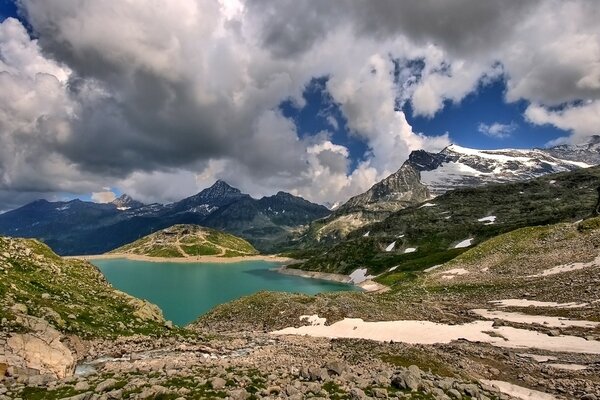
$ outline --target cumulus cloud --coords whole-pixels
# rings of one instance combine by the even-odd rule
[[[91,197],[92,201],[98,203],[107,203],[111,202],[116,199],[116,194],[113,192],[109,190],[103,190],[105,191],[96,192],[92,192]]]
[[[478,131],[489,137],[500,139],[504,139],[510,137],[514,131],[519,127],[514,121],[509,124],[505,124],[497,122],[491,124],[481,123],[478,126]]]
[[[579,142],[584,142],[590,136],[600,134],[600,101],[590,101],[582,105],[566,106],[558,110],[549,110],[542,106],[534,104],[528,106],[525,112],[525,117],[532,123],[541,125],[546,124],[550,124],[556,127],[564,130],[574,132],[570,141]]]
[[[414,148],[437,150],[450,143],[447,135],[432,137],[413,130],[401,109],[409,101],[416,115],[433,116],[449,102],[456,103],[492,79],[506,79],[506,101],[532,101],[526,115],[532,123],[551,123],[580,137],[590,133],[576,118],[594,122],[600,90],[599,7],[591,0],[482,2],[478,0],[399,2],[394,0],[322,2],[282,0],[148,2],[144,1],[112,2],[20,0],[19,4],[37,39],[31,39],[19,22],[8,18],[0,26],[0,203],[7,203],[10,192],[20,199],[51,193],[90,193],[103,186],[116,187],[146,201],[173,201],[192,194],[221,177],[255,196],[284,189],[318,202],[346,200],[398,168]],[[327,77],[325,89],[340,110],[350,134],[365,142],[370,151],[352,171],[348,149],[333,142],[330,132],[300,139],[294,122],[284,117],[277,106],[286,99],[300,107],[304,106],[303,89],[316,77]],[[555,112],[555,107],[566,102],[574,105]],[[329,117],[331,127],[337,130],[340,122]]]

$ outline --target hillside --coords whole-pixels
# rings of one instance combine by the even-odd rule
[[[81,351],[81,340],[102,337],[127,336],[137,334],[150,335],[163,334],[166,330],[162,313],[157,306],[130,296],[111,287],[96,267],[84,261],[61,259],[45,245],[35,240],[0,237],[0,318],[1,322],[0,339],[0,366],[6,364],[20,368],[26,367],[66,377],[72,373],[78,355]]]
[[[440,264],[457,256],[473,245],[495,236],[521,227],[550,224],[565,221],[576,221],[596,214],[600,181],[600,166],[575,171],[549,175],[524,182],[501,184],[490,184],[482,187],[454,190],[427,202],[393,213],[383,221],[362,227],[349,235],[347,239],[326,249],[315,252],[314,256],[298,267],[309,270],[349,274],[356,269],[366,267],[370,274],[377,275],[393,267],[396,273],[409,273]]]
[[[262,252],[276,252],[286,247],[311,221],[327,216],[330,212],[326,207],[309,202],[299,197],[282,192],[256,200],[223,181],[219,180],[209,187],[192,196],[170,204],[143,204],[125,195],[108,204],[100,204],[78,200],[55,202],[39,200],[0,215],[0,233],[8,236],[36,238],[47,244],[60,255],[101,254],[132,242],[144,236],[176,224],[196,224],[226,231],[246,239]]]
[[[175,258],[204,256],[231,257],[254,255],[259,253],[250,243],[233,235],[212,229],[193,225],[182,225],[173,226],[148,235],[134,242],[111,251],[114,254],[132,254],[153,257],[162,257]]]
[[[443,194],[450,190],[479,187],[491,184],[519,182],[555,173],[571,171],[600,164],[600,136],[594,136],[586,143],[578,145],[561,145],[543,149],[513,149],[481,150],[462,147],[454,144],[447,147],[438,153],[433,153],[422,150],[413,151],[398,171],[372,186],[369,190],[348,200],[325,218],[313,222],[300,243],[300,247],[327,246],[343,239],[353,231],[367,224],[382,221],[393,212],[414,205]]]

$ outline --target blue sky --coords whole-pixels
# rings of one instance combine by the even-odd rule
[[[576,144],[595,134],[600,123],[600,61],[593,38],[600,37],[600,7],[593,7],[587,0],[501,3],[464,0],[472,14],[459,13],[451,2],[347,1],[343,8],[327,2],[263,2],[220,0],[222,7],[210,7],[198,0],[154,2],[28,1],[0,0],[0,53],[5,90],[0,92],[3,113],[12,117],[4,121],[0,144],[1,175],[0,210],[42,197],[52,198],[105,196],[106,187],[116,194],[127,193],[145,202],[170,202],[192,195],[220,178],[256,197],[284,190],[320,203],[343,201],[363,191],[400,167],[412,149],[438,150],[450,143],[482,149],[543,147],[561,137]]]

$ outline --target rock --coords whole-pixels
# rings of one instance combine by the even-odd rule
[[[168,389],[162,386],[158,385],[153,385],[153,386],[142,391],[138,396],[141,399],[153,399],[166,394],[168,393]]]
[[[220,390],[224,388],[226,385],[226,380],[220,377],[215,377],[210,381],[211,385],[212,388],[216,390]]]
[[[449,390],[447,392],[448,396],[454,399],[461,400],[463,397],[461,393],[456,389],[453,388]]]
[[[112,378],[110,378],[103,381],[96,386],[95,391],[95,392],[100,393],[111,390],[112,389],[117,385],[118,381]]]
[[[64,345],[61,341],[62,335],[45,321],[37,318],[29,317],[21,321],[24,325],[33,330],[33,332],[21,334],[14,334],[6,341],[6,348],[7,352],[20,360],[21,365],[27,368],[37,370],[41,373],[52,373],[58,378],[65,378],[73,373],[75,366],[75,359],[69,348]]]
[[[410,389],[411,391],[415,391],[419,389],[421,385],[420,370],[419,371],[419,375],[416,375],[416,371],[406,370],[398,373],[392,378],[391,383],[392,387],[397,388],[403,390]]]
[[[374,388],[373,390],[372,388],[373,397],[378,398],[388,398],[388,393],[386,389],[380,388]]]
[[[330,375],[335,375],[340,376],[344,372],[346,368],[345,367],[340,361],[336,360],[331,360],[326,363],[325,367],[327,371]]]
[[[22,314],[26,314],[28,313],[28,309],[27,306],[21,303],[15,303],[10,309],[13,313]]]
[[[311,381],[325,380],[323,379],[327,377],[326,376],[324,377],[323,371],[320,367],[314,366],[310,366],[308,369],[308,376]]]
[[[228,392],[228,395],[231,400],[245,400],[249,398],[250,394],[244,389],[236,389]]]
[[[29,376],[27,382],[29,386],[45,386],[49,383],[55,380],[54,376],[50,374],[43,374],[39,375],[35,375]]]
[[[364,391],[358,388],[352,388],[349,393],[350,399],[357,400],[367,399],[367,397]]]
[[[79,391],[88,391],[90,387],[89,383],[85,381],[79,381],[81,382],[77,382],[74,387],[74,390]]]
[[[586,394],[582,396],[581,396],[580,400],[598,400],[597,396],[593,394],[589,393],[591,394]]]
[[[61,399],[63,400],[91,400],[94,395],[94,393],[92,392],[85,392],[87,393],[83,393],[66,398]]]
[[[4,363],[0,363],[0,381],[5,377],[8,369],[8,365]]]
[[[42,299],[46,299],[44,300],[50,299],[51,295],[50,297],[50,294],[46,293],[44,293],[41,295]]]
[[[173,322],[169,320],[170,321],[165,321],[164,326],[166,328],[170,330],[174,329],[173,328]]]
[[[477,397],[480,391],[478,386],[474,384],[466,384],[468,385],[463,385],[461,386],[464,393],[469,396],[473,398]]]

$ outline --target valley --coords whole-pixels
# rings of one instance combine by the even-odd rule
[[[457,399],[592,399],[600,394],[600,307],[599,276],[600,220],[597,216],[600,167],[581,168],[506,182],[492,182],[450,190],[434,197],[431,187],[422,184],[414,168],[401,179],[397,175],[333,211],[332,216],[358,209],[379,216],[374,221],[347,226],[345,235],[315,241],[309,236],[331,216],[314,220],[279,253],[261,253],[250,241],[225,231],[189,223],[170,225],[103,254],[60,257],[39,240],[3,238],[1,252],[2,319],[0,365],[3,371],[0,398],[95,400],[105,399],[304,398],[360,399],[374,398]],[[241,195],[218,181],[210,190],[214,204]],[[380,194],[399,184],[410,189],[405,202]],[[227,226],[237,223],[233,216]],[[126,207],[124,198],[117,207]]]

